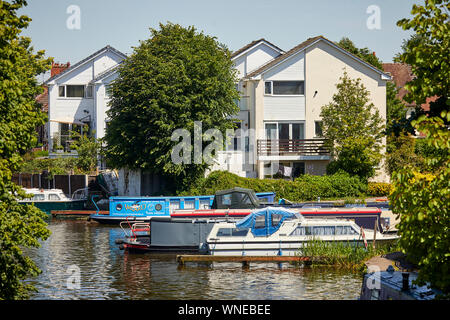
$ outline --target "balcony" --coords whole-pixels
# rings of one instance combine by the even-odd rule
[[[330,160],[330,152],[329,148],[325,146],[326,139],[259,139],[257,142],[257,149],[259,160],[283,159],[288,160]]]

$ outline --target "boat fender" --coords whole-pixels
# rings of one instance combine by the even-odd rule
[[[115,242],[115,244],[122,244],[124,240],[122,239],[116,239]]]

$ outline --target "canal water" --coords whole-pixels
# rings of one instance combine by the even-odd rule
[[[120,250],[114,239],[123,238],[122,230],[117,226],[107,226],[81,220],[53,220],[48,224],[53,235],[42,243],[42,247],[30,250],[28,254],[43,272],[37,277],[27,280],[37,288],[38,292],[32,295],[31,299],[166,299],[260,300],[307,300],[342,299],[349,300],[358,299],[363,278],[360,274],[332,269],[296,267],[286,263],[281,265],[256,263],[250,265],[249,269],[243,269],[239,263],[216,263],[210,266],[202,264],[190,263],[183,267],[178,267],[175,254],[129,254]]]

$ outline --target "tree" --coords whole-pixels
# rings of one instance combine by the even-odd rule
[[[415,102],[418,107],[417,113],[417,117],[423,114],[435,117],[440,117],[442,111],[450,109],[450,102],[448,93],[450,92],[450,29],[449,16],[450,4],[448,0],[425,0],[425,5],[413,5],[411,13],[415,16],[411,19],[401,19],[396,24],[406,30],[414,30],[415,32],[410,40],[405,43],[403,48],[404,52],[397,57],[398,61],[411,65],[411,70],[414,75],[414,79],[406,84],[405,88],[408,92],[403,99],[411,103]],[[430,103],[430,111],[425,111],[420,109],[420,105],[427,102],[429,97],[437,97],[436,101]],[[448,124],[447,120],[443,120]]]
[[[94,136],[89,136],[85,133],[81,134],[78,132],[73,131],[71,132],[73,139],[76,141],[72,144],[76,150],[78,155],[77,160],[77,168],[82,170],[83,172],[87,172],[91,173],[95,171],[97,166],[98,157],[101,149],[101,142],[97,141]]]
[[[51,59],[44,59],[44,52],[40,51],[35,54],[31,45],[31,39],[20,35],[22,29],[27,27],[31,19],[26,16],[17,16],[17,10],[26,5],[26,1],[20,0],[10,2],[0,1],[0,65],[0,190],[0,299],[17,299],[26,298],[29,292],[33,287],[22,282],[26,278],[37,275],[40,271],[31,259],[23,254],[22,247],[39,247],[39,239],[46,239],[50,233],[43,219],[46,215],[34,206],[28,205],[20,205],[15,198],[25,198],[25,192],[11,181],[12,175],[19,167],[23,156],[36,142],[35,128],[45,123],[45,115],[41,113],[38,105],[35,100],[35,96],[42,92],[42,88],[37,85],[36,76],[49,69],[51,63]]]
[[[124,61],[119,70],[119,76],[111,86],[112,96],[108,113],[111,120],[107,129],[105,139],[106,145],[105,152],[106,158],[110,165],[119,168],[141,169],[152,173],[172,176],[176,182],[174,186],[179,187],[183,183],[203,175],[208,165],[203,159],[179,164],[172,162],[171,153],[178,141],[171,141],[172,134],[177,129],[187,129],[190,134],[188,145],[192,146],[192,136],[194,136],[194,122],[201,122],[203,133],[209,129],[216,129],[223,133],[234,126],[231,116],[235,115],[239,110],[234,100],[240,98],[235,88],[236,76],[231,59],[230,52],[225,46],[217,42],[216,38],[197,32],[193,26],[186,28],[176,24],[169,23],[164,25],[160,23],[160,30],[151,29],[151,38],[141,42],[132,55]],[[190,146],[188,159],[196,150]],[[200,140],[202,151],[206,143]]]
[[[393,212],[400,217],[399,230],[401,237],[400,244],[403,250],[419,267],[419,283],[429,282],[446,294],[450,295],[450,214],[449,210],[450,188],[450,134],[449,127],[450,117],[448,96],[450,76],[449,53],[450,36],[449,13],[450,5],[448,0],[426,0],[424,6],[413,5],[412,10],[413,18],[399,20],[396,24],[406,30],[413,29],[420,41],[408,42],[405,46],[405,51],[399,56],[402,62],[410,64],[413,72],[416,77],[405,86],[408,91],[405,99],[418,105],[426,102],[426,98],[434,96],[439,97],[434,103],[430,103],[430,111],[420,116],[412,123],[416,130],[426,135],[425,141],[428,147],[421,153],[426,165],[422,168],[407,167],[396,172],[393,177],[394,192],[389,196]]]
[[[369,63],[379,69],[382,70],[382,61],[375,55],[373,51],[366,47],[364,48],[357,48],[353,42],[348,38],[347,37],[343,37],[337,44],[338,45],[342,48],[357,56],[363,60]]]
[[[450,112],[443,111],[441,117],[428,118],[423,116],[414,122],[416,129],[426,134],[426,143],[441,152],[435,153],[430,153],[425,159],[428,166],[435,168],[433,173],[422,172],[419,168],[408,167],[398,170],[393,176],[392,182],[394,191],[389,197],[393,212],[401,218],[398,227],[401,236],[400,245],[410,260],[419,266],[419,283],[423,284],[427,281],[450,296],[450,212],[449,208],[450,190],[450,133],[442,118],[450,119]]]
[[[333,96],[332,100],[329,104],[322,107],[321,115],[323,126],[323,130],[324,138],[327,139],[334,161],[330,163],[327,169],[327,173],[332,173],[342,170],[365,179],[372,177],[375,173],[375,168],[380,162],[382,158],[381,150],[382,146],[381,140],[384,134],[385,125],[378,111],[370,101],[369,93],[362,83],[360,79],[351,79],[345,71],[344,76],[340,78],[340,82],[336,86],[338,91]]]

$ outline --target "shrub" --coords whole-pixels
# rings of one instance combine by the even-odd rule
[[[198,180],[196,185],[187,190],[182,190],[177,193],[180,195],[199,195],[214,194],[217,190],[229,189],[235,187],[239,187],[252,189],[256,192],[275,192],[278,199],[283,198],[296,202],[315,200],[319,197],[324,198],[357,197],[364,195],[368,186],[356,176],[351,176],[344,172],[339,172],[333,175],[319,176],[303,175],[293,180],[244,178],[226,171],[215,171],[210,173],[208,177]]]
[[[370,182],[368,184],[367,191],[367,195],[370,196],[388,196],[392,191],[392,185],[388,183]]]

